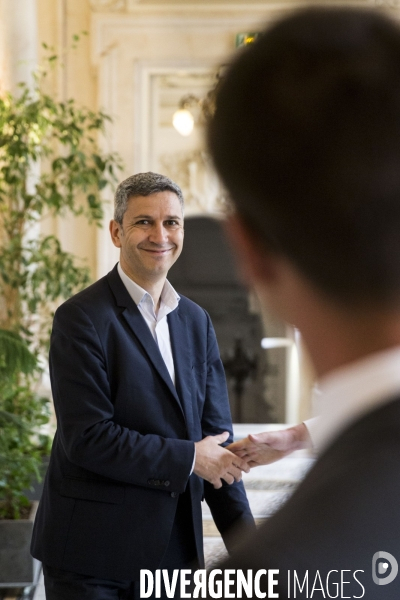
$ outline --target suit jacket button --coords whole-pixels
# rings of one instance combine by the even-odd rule
[[[172,498],[176,498],[177,494],[176,492],[172,492],[171,495]]]
[[[164,484],[167,488],[170,484],[170,483],[168,480],[164,482]]]

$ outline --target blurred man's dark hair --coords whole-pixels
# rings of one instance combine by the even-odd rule
[[[276,24],[255,43],[242,52],[228,71],[218,94],[216,114],[209,128],[209,144],[216,166],[228,189],[238,212],[249,228],[266,246],[287,256],[307,278],[330,296],[347,305],[370,303],[390,305],[400,299],[400,31],[397,25],[379,12],[340,8],[311,8],[297,13]]]

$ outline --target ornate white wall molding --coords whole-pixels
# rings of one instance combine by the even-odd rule
[[[144,12],[171,13],[175,12],[188,13],[213,13],[218,12],[227,14],[235,12],[256,12],[264,10],[278,10],[282,9],[282,5],[295,6],[299,5],[299,0],[283,0],[280,2],[271,2],[263,0],[246,2],[243,0],[233,0],[226,2],[217,0],[204,2],[193,0],[189,0],[177,2],[173,0],[161,2],[157,0],[146,1],[145,3],[141,0],[127,0],[127,10],[130,12],[146,11]]]
[[[90,0],[90,4],[93,10],[98,11],[124,11],[127,7],[127,0]]]
[[[194,14],[215,13],[227,14],[232,13],[256,13],[260,11],[278,13],[282,11],[291,10],[304,6],[310,6],[309,0],[279,0],[281,1],[255,0],[247,2],[240,0],[231,0],[227,2],[215,0],[211,0],[204,2],[196,0],[177,1],[173,0],[168,1],[150,0],[125,0],[126,11],[134,13],[140,12],[145,13],[155,13],[159,14],[166,13],[190,13]],[[399,4],[398,0],[321,0],[321,4],[329,6],[346,6],[367,7],[383,6],[389,8],[399,8]],[[119,0],[93,0],[95,4],[108,4],[117,3]]]
[[[179,182],[183,192],[185,200],[185,216],[189,216],[202,214],[209,215],[222,216],[225,210],[227,198],[226,193],[221,184],[212,167],[210,156],[206,151],[199,149],[194,151],[186,153],[169,153],[162,156],[160,161],[163,168],[163,173],[172,179]]]
[[[153,105],[154,99],[152,91],[153,83],[156,78],[162,76],[172,75],[178,72],[186,72],[192,74],[208,74],[213,71],[215,66],[213,62],[182,60],[167,61],[162,59],[155,61],[135,61],[134,68],[134,86],[135,118],[134,125],[135,133],[134,162],[135,166],[138,171],[144,171],[152,168],[154,162],[155,154],[154,148],[152,148],[152,130],[154,126],[153,119]]]
[[[152,46],[151,38],[161,34],[171,34],[171,41],[181,35],[199,36],[212,33],[216,36],[226,35],[228,31],[233,33],[229,46],[225,46],[224,52],[226,53],[234,51],[234,36],[238,31],[260,29],[267,20],[276,17],[274,12],[258,7],[257,12],[248,12],[244,15],[235,11],[227,11],[219,13],[212,11],[209,15],[202,11],[196,15],[187,11],[183,14],[176,14],[166,10],[165,5],[162,11],[149,12],[141,9],[134,14],[127,14],[95,12],[92,16],[92,60],[97,65],[103,54],[111,44],[122,44],[123,37],[145,35]],[[216,61],[222,57],[216,44],[215,51],[211,48],[208,54],[216,56]],[[177,60],[186,55],[184,44],[182,44],[182,52],[175,56]],[[165,52],[156,51],[155,55],[162,59],[169,55]],[[134,54],[134,49],[124,48],[127,54]]]

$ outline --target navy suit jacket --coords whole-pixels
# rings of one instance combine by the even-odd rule
[[[253,528],[253,521],[242,482],[216,490],[194,474],[189,476],[194,456],[194,441],[229,430],[232,440],[232,427],[225,378],[214,331],[208,313],[188,299],[182,296],[178,308],[167,315],[176,374],[176,389],[173,384],[162,357],[147,325],[121,280],[115,267],[108,275],[64,303],[55,313],[50,350],[50,370],[57,425],[50,463],[33,531],[32,554],[46,564],[71,571],[104,578],[128,580],[138,579],[140,568],[156,569],[168,545],[179,496],[186,490],[190,492],[197,549],[200,565],[203,559],[201,501],[204,496],[211,509],[215,521],[229,548],[229,531],[233,525]]]

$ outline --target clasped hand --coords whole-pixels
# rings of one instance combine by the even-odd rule
[[[266,465],[281,459],[296,450],[310,448],[312,447],[311,439],[306,426],[302,423],[295,426],[283,430],[266,432],[248,436],[227,446],[230,451],[247,462],[251,468],[262,465]]]
[[[281,459],[296,450],[312,447],[311,439],[306,426],[303,423],[283,430],[252,435],[235,442],[224,448],[219,445],[227,440],[229,436],[227,432],[214,436],[208,436],[200,442],[195,443],[196,449],[196,458],[194,472],[211,483],[218,489],[222,486],[222,479],[230,484],[241,479],[243,471],[248,472],[255,466],[266,465]]]
[[[208,436],[199,442],[195,442],[196,454],[194,469],[194,473],[211,483],[217,489],[222,487],[222,480],[229,484],[241,480],[243,471],[249,472],[250,468],[246,461],[220,445],[227,440],[229,436],[228,431],[214,436]]]

